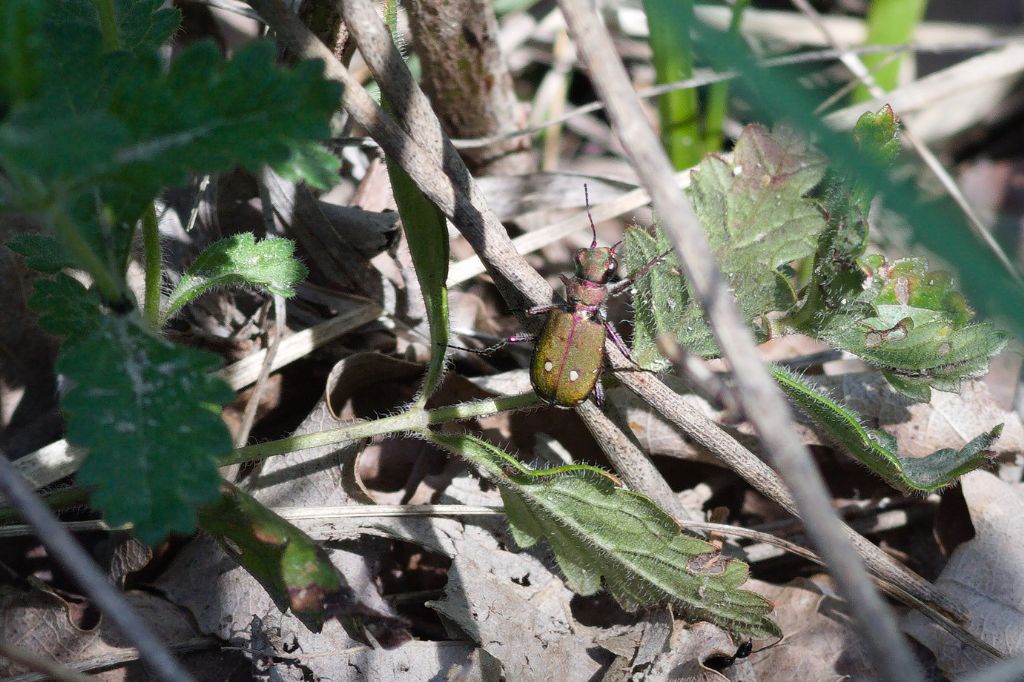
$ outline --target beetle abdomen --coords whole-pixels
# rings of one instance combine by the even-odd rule
[[[555,310],[550,312],[534,351],[531,366],[531,382],[538,395],[548,402],[561,407],[572,407],[584,401],[592,392],[600,376],[603,365],[606,332],[604,326],[594,320],[585,312],[574,313],[563,310]]]

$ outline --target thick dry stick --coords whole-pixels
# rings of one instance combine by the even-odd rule
[[[366,130],[388,154],[397,159],[419,188],[452,220],[483,259],[508,301],[525,301],[523,308],[550,302],[552,290],[512,247],[503,227],[486,208],[485,204],[466,206],[470,200],[464,187],[472,179],[465,175],[447,176],[436,167],[435,156],[420,144],[419,135],[430,131],[419,127],[416,138],[407,133],[381,111],[344,67],[278,0],[248,0],[288,49],[305,58],[318,58],[325,62],[327,76],[346,87],[343,105],[356,122]],[[864,541],[864,556],[872,557],[881,577],[896,583],[906,584],[910,593],[922,602],[949,605],[948,600],[931,585],[889,557],[877,547]],[[762,492],[781,503],[790,498],[779,499],[774,490],[785,489],[774,472],[765,467],[765,475],[747,478]],[[648,377],[664,388],[667,398],[644,396],[658,411],[681,404],[681,400],[660,382]],[[630,367],[609,341],[607,348],[612,358],[618,358],[620,367]],[[962,622],[967,616],[957,607],[945,607],[945,611]],[[744,449],[746,460],[762,463],[751,453]],[[635,372],[622,374],[628,380]],[[520,292],[510,291],[509,283]],[[680,428],[691,432],[680,422]]]
[[[0,488],[11,506],[19,511],[25,521],[35,529],[37,536],[56,560],[68,571],[95,602],[100,611],[116,625],[123,635],[137,647],[143,661],[159,678],[168,682],[188,682],[194,679],[175,658],[166,646],[117,591],[91,558],[33,491],[8,460],[5,452],[0,449]]]
[[[785,399],[761,363],[752,334],[739,313],[693,209],[670,180],[674,171],[646,118],[611,39],[595,10],[584,0],[558,0],[582,60],[606,108],[614,129],[641,180],[651,193],[653,206],[661,217],[686,276],[709,321],[722,353],[733,369],[741,405],[793,495],[810,537],[829,568],[856,621],[856,628],[885,679],[904,680],[922,679],[923,672],[898,628],[893,614],[882,600],[832,508],[829,495],[805,445],[799,440]]]

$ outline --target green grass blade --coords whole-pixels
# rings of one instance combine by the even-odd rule
[[[647,17],[649,32],[649,42],[652,49],[657,83],[667,83],[692,77],[694,64],[693,47],[690,33],[695,22],[695,18],[692,0],[644,0],[643,4]],[[684,169],[695,165],[704,153],[700,131],[700,111],[697,89],[690,88],[664,94],[659,97],[658,103],[663,143],[676,169]]]
[[[431,342],[429,366],[415,405],[421,407],[441,383],[449,339],[448,293],[446,284],[449,264],[449,245],[445,215],[423,195],[412,180],[398,164],[388,157],[386,162],[393,193],[409,247],[426,310]],[[398,46],[402,44],[397,31],[397,3],[392,0],[385,2],[385,19]],[[392,108],[382,96],[382,106],[389,114]]]
[[[871,45],[889,45],[902,44],[910,41],[917,26],[924,14],[928,0],[872,0],[868,8],[867,19],[868,34],[866,44]],[[898,84],[900,70],[905,56],[897,56],[893,58],[888,52],[863,55],[862,60],[873,76],[876,83],[885,91],[893,90]],[[861,84],[854,91],[852,98],[855,102],[872,100],[873,96],[865,85]]]

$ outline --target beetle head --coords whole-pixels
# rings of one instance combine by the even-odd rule
[[[618,262],[611,247],[592,247],[577,249],[575,256],[575,273],[577,278],[598,284],[605,284],[617,270]]]

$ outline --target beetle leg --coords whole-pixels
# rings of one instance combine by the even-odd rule
[[[599,408],[604,408],[605,396],[603,386],[600,379],[600,374],[593,390],[593,395],[595,402]]]
[[[642,277],[652,268],[668,255],[671,253],[671,248],[665,252],[656,256],[643,265],[641,268],[630,277],[615,284],[608,289],[609,296],[616,296],[622,293],[638,279]]]
[[[523,333],[508,337],[502,341],[481,349],[468,348],[448,343],[447,348],[478,354],[486,355],[497,351],[512,343],[529,342],[533,342],[536,337],[531,334]]]
[[[630,350],[611,322],[605,320],[603,324],[607,332],[613,343],[634,366],[639,367],[638,363],[634,359]]]

